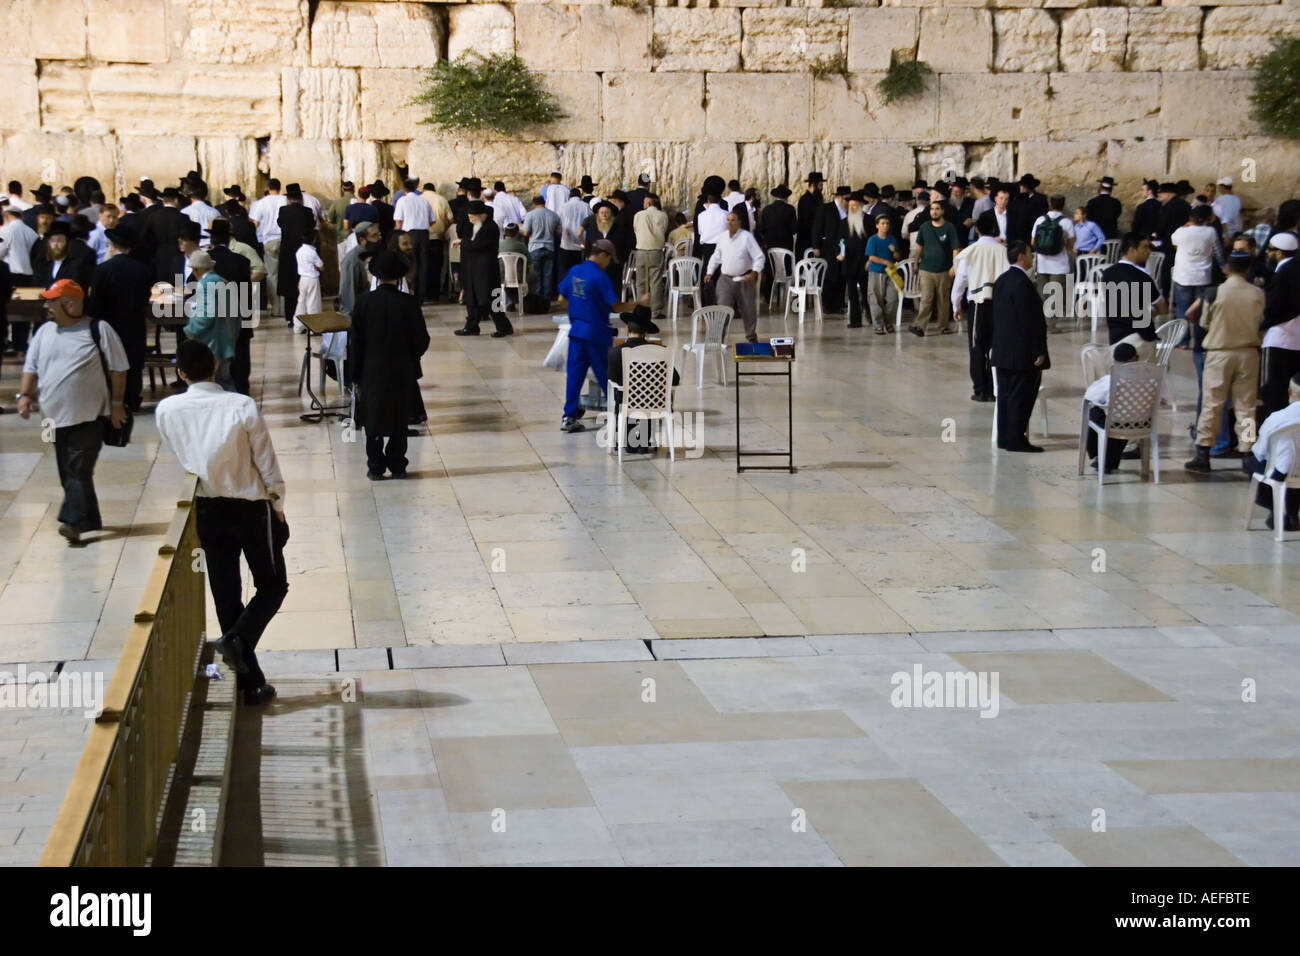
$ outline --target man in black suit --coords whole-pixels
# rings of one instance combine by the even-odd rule
[[[281,240],[278,264],[277,288],[285,303],[284,314],[288,325],[292,326],[298,300],[299,277],[297,263],[297,252],[310,232],[315,229],[315,216],[311,209],[304,204],[300,184],[290,183],[284,188],[287,201],[279,210],[277,221],[281,231]],[[391,207],[389,207],[389,227],[390,233],[392,228]]]
[[[1157,194],[1160,184],[1154,180],[1145,180],[1143,184],[1143,201],[1135,208],[1131,231],[1140,236],[1149,238],[1156,230],[1159,223],[1161,204]]]
[[[804,250],[813,246],[813,226],[818,213],[823,204],[822,189],[824,178],[820,172],[810,172],[806,182],[806,192],[800,198],[797,204],[797,248],[795,248],[796,257],[801,256]]]
[[[1111,195],[1115,183],[1112,177],[1106,176],[1099,181],[1099,194],[1088,201],[1085,208],[1088,219],[1098,224],[1107,240],[1120,238],[1119,227],[1119,220],[1122,213],[1122,203]]]
[[[104,321],[116,332],[123,345],[129,365],[126,375],[124,402],[127,410],[138,411],[142,401],[142,385],[147,347],[147,326],[154,275],[152,268],[131,255],[137,236],[133,226],[129,225],[107,230],[106,235],[110,245],[110,255],[95,271],[91,290],[86,307],[86,314]]]
[[[1008,258],[1012,264],[996,281],[993,288],[991,364],[995,371],[997,388],[997,444],[1000,449],[1016,452],[1042,452],[1043,448],[1029,443],[1027,431],[1041,381],[1042,372],[1050,367],[1047,345],[1047,331],[1042,300],[1027,272],[1033,265],[1034,254],[1027,242],[1013,241],[1008,246]]]
[[[71,279],[85,290],[90,288],[95,268],[95,258],[93,253],[78,254],[71,236],[71,226],[66,222],[57,221],[51,224],[43,239],[33,246],[32,259],[35,281],[40,287],[48,289],[57,279]]]
[[[216,274],[238,290],[238,305],[240,313],[240,332],[236,342],[236,351],[231,363],[231,375],[238,393],[248,395],[251,370],[251,341],[253,334],[251,323],[253,306],[261,301],[252,279],[252,267],[250,261],[243,255],[232,251],[229,247],[231,236],[231,222],[226,219],[214,219],[209,228],[211,244],[209,252],[213,260]]]
[[[813,224],[812,245],[815,255],[825,260],[827,264],[822,292],[822,310],[828,314],[840,314],[845,312],[845,284],[843,271],[838,260],[841,222],[847,215],[848,198],[852,191],[849,186],[838,186],[832,200],[822,205]]]
[[[180,194],[176,188],[169,187],[163,190],[161,204],[150,207],[146,212],[147,222],[146,239],[155,250],[156,281],[175,283],[175,276],[179,274],[175,267],[179,239],[184,223],[195,222],[183,214],[179,208]]]
[[[1170,243],[1173,232],[1187,224],[1191,211],[1191,206],[1178,192],[1178,185],[1167,182],[1160,184],[1159,189],[1161,206],[1156,229],[1162,241],[1162,248],[1170,257],[1170,264],[1172,265],[1173,250]],[[1173,271],[1169,268],[1167,274]]]
[[[787,201],[792,192],[787,186],[779,185],[770,191],[775,200],[761,209],[758,215],[760,231],[763,237],[764,248],[784,248],[794,251],[798,224],[795,208]]]
[[[1012,199],[1008,212],[1007,241],[1022,241],[1027,243],[1031,240],[1034,223],[1048,212],[1048,199],[1036,191],[1041,182],[1032,175],[1026,172],[1019,181],[1020,193]]]

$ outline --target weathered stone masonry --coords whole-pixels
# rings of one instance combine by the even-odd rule
[[[1120,180],[1123,199],[1132,200],[1140,176],[1188,178],[1195,185],[1232,174],[1248,207],[1295,193],[1300,176],[1300,144],[1261,137],[1249,119],[1250,69],[1275,31],[1300,31],[1300,0],[1226,0],[1205,7],[1180,0],[1095,3],[1090,0],[742,0],[570,3],[415,3],[381,0],[8,0],[14,27],[0,56],[0,78],[10,107],[0,117],[0,176],[63,183],[84,171],[120,188],[146,175],[168,180],[201,163],[211,183],[256,189],[268,174],[296,180],[322,195],[334,195],[339,178],[394,180],[398,163],[443,185],[464,174],[507,179],[522,195],[558,164],[568,178],[588,172],[607,188],[651,168],[666,200],[677,203],[710,172],[765,188],[818,168],[832,184],[932,179],[948,170],[1013,177],[1026,170],[1080,198],[1106,172]],[[517,52],[560,99],[569,117],[512,141],[434,136],[407,102],[422,66],[468,50]],[[875,89],[895,50],[917,55],[936,70],[922,95],[884,108]]]

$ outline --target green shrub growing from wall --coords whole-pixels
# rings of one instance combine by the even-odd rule
[[[421,90],[411,103],[427,107],[428,115],[419,122],[443,131],[491,132],[512,137],[527,128],[546,125],[565,116],[554,96],[543,87],[540,78],[528,69],[517,56],[500,54],[485,56],[471,52],[451,61],[442,61],[425,72]]]
[[[1252,97],[1252,116],[1268,135],[1289,138],[1300,138],[1300,37],[1277,36],[1273,37],[1273,48],[1258,64]]]
[[[927,78],[933,71],[926,62],[912,59],[899,59],[896,54],[891,56],[891,65],[887,73],[879,82],[877,87],[885,105],[920,94],[923,90]]]

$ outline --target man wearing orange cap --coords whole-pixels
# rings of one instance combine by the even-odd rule
[[[41,294],[50,320],[39,327],[28,346],[18,397],[18,411],[23,420],[30,417],[34,400],[39,396],[43,423],[53,423],[56,460],[64,497],[58,516],[60,533],[72,544],[79,544],[81,534],[103,528],[92,476],[103,441],[103,417],[110,417],[114,426],[121,426],[127,417],[124,405],[125,378],[130,365],[119,337],[107,323],[84,316],[84,290],[73,280],[59,279]],[[105,378],[111,380],[111,392]]]

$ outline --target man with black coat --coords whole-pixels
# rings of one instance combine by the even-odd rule
[[[69,279],[75,282],[84,290],[90,288],[96,265],[94,253],[77,255],[69,223],[57,221],[52,223],[44,237],[33,246],[32,261],[35,284],[47,289],[60,279]]]
[[[794,251],[798,226],[796,210],[788,201],[791,191],[786,185],[779,185],[770,191],[775,200],[762,208],[758,215],[758,226],[765,249],[782,248]]]
[[[284,315],[291,326],[297,308],[299,280],[297,264],[297,251],[315,227],[315,216],[311,209],[304,205],[302,189],[298,183],[289,183],[285,189],[286,203],[278,210],[277,221],[281,234],[277,279],[277,288],[285,303]]]
[[[1102,230],[1107,240],[1120,239],[1119,222],[1122,211],[1122,203],[1111,194],[1116,182],[1111,176],[1104,176],[1099,183],[1100,193],[1088,201],[1085,207],[1087,218],[1096,223]]]
[[[381,231],[383,243],[386,245],[395,228],[394,206],[384,200],[391,194],[389,190],[382,181],[376,180],[370,187],[371,204],[374,208]]]
[[[822,187],[825,180],[821,172],[810,172],[806,182],[806,192],[800,198],[797,205],[797,246],[794,250],[798,259],[806,249],[813,245],[813,227],[819,211],[823,204]]]
[[[859,328],[863,326],[863,312],[869,311],[868,276],[866,269],[866,246],[869,238],[874,235],[864,214],[866,196],[860,193],[852,193],[848,198],[848,216],[839,223],[837,246],[842,252],[836,252],[837,263],[847,290],[849,310],[848,328]]]
[[[240,311],[240,330],[231,364],[231,375],[239,394],[250,395],[251,357],[251,340],[254,334],[251,326],[252,308],[258,293],[253,285],[251,264],[247,258],[229,249],[231,237],[231,223],[224,219],[215,219],[209,227],[211,245],[209,253],[213,260],[216,274],[238,290],[238,307]]]
[[[1171,240],[1173,232],[1187,224],[1191,211],[1191,206],[1179,193],[1179,185],[1166,182],[1159,185],[1159,189],[1161,206],[1156,228],[1162,242],[1162,249],[1169,257],[1169,263],[1172,267],[1173,251]],[[1166,274],[1173,272],[1171,268],[1166,270]]]
[[[405,478],[408,462],[406,455],[412,391],[415,387],[420,358],[428,349],[430,339],[417,297],[398,290],[398,282],[406,275],[408,263],[397,253],[382,249],[370,258],[369,270],[379,282],[377,288],[360,296],[353,307],[349,343],[354,378],[359,383],[358,422],[366,433],[367,477],[372,480],[384,480],[386,469],[395,478]]]
[[[1134,210],[1132,226],[1131,231],[1141,236],[1149,237],[1157,231],[1160,217],[1161,202],[1157,195],[1160,184],[1154,180],[1145,180],[1143,184],[1143,200]]]
[[[453,333],[462,336],[478,335],[481,321],[490,316],[495,326],[492,337],[500,338],[513,334],[513,327],[508,317],[495,309],[495,290],[500,286],[498,258],[499,231],[491,216],[492,210],[485,202],[475,199],[466,206],[467,221],[457,228],[458,238],[452,241],[461,249],[461,277],[467,324]]]
[[[147,225],[145,239],[154,251],[155,273],[156,281],[174,283],[177,273],[174,263],[177,251],[177,241],[186,223],[197,224],[182,213],[179,207],[181,193],[173,187],[167,187],[162,194],[162,202],[146,210]]]
[[[136,238],[134,228],[119,226],[106,232],[112,254],[96,268],[87,305],[87,313],[108,323],[121,340],[129,365],[126,375],[124,402],[127,409],[135,413],[141,407],[143,374],[147,349],[147,327],[154,274],[150,267],[131,255]]]
[[[1025,173],[1019,180],[1020,193],[1013,198],[1008,211],[1007,236],[1008,242],[1019,241],[1028,243],[1031,239],[1034,224],[1039,218],[1047,215],[1049,206],[1047,198],[1036,191],[1040,183],[1031,173]]]
[[[1008,244],[1007,255],[1012,264],[994,283],[993,296],[990,363],[996,375],[997,448],[1014,452],[1041,452],[1044,448],[1030,444],[1027,434],[1043,371],[1051,367],[1047,346],[1047,330],[1042,301],[1028,272],[1034,262],[1034,254],[1028,243],[1014,240]]]
[[[847,215],[848,198],[852,191],[849,186],[838,186],[832,199],[822,205],[813,224],[812,243],[814,254],[827,262],[822,294],[823,312],[830,314],[842,314],[845,310],[845,290],[844,273],[838,260],[841,223]]]

